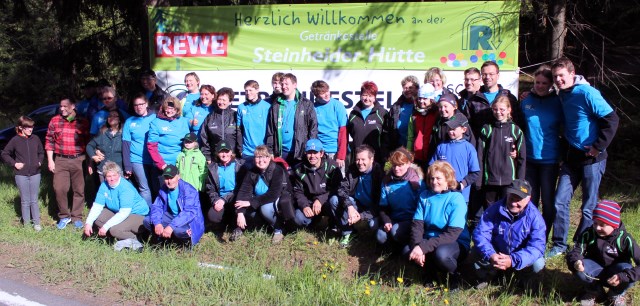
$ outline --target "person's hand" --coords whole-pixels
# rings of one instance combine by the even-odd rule
[[[197,126],[199,122],[197,118],[196,120],[195,118],[191,120],[190,121],[190,125],[193,126]]]
[[[243,213],[238,213],[237,216],[237,226],[242,229],[244,230],[246,227],[246,221],[245,217]]]
[[[584,270],[584,266],[582,260],[576,260],[573,265],[575,270],[578,272],[583,272]]]
[[[336,159],[336,162],[339,168],[343,169],[345,166],[345,160],[343,159]]]
[[[93,161],[97,163],[101,162],[104,158],[99,157],[101,156],[95,155],[91,157]]]
[[[517,156],[517,152],[515,144],[512,144],[512,147],[510,153],[510,157],[515,159]]]
[[[105,237],[107,234],[107,230],[103,227],[101,227],[98,232],[98,235],[102,237]]]
[[[173,231],[172,227],[168,225],[169,226],[165,227],[162,233],[162,237],[167,238],[171,238]]]
[[[87,171],[89,175],[93,175],[94,171],[94,168],[92,166],[88,166],[87,169]]]
[[[24,163],[22,163],[17,162],[14,166],[16,170],[20,170],[24,167]]]
[[[421,267],[423,267],[425,262],[426,257],[421,248],[417,245],[416,245],[411,252],[409,256],[410,260],[415,262]]]
[[[93,231],[92,225],[90,224],[85,224],[84,228],[84,232],[85,236],[90,237],[92,235]]]
[[[207,165],[211,164],[213,162],[210,160],[205,161],[207,162]]]
[[[496,254],[491,255],[489,259],[489,260],[492,265],[492,266],[496,267],[498,266],[498,262],[500,257],[498,253],[494,253]]]
[[[55,163],[52,159],[48,161],[48,168],[50,172],[55,173]]]
[[[158,236],[162,236],[164,230],[164,226],[163,228],[162,224],[159,224],[155,225],[154,229],[154,233]]]
[[[349,206],[348,209],[348,225],[352,225],[358,222],[361,218],[360,214],[358,212],[353,206]]]
[[[163,170],[168,166],[166,163],[162,165],[164,166],[161,167],[161,170]]]
[[[390,232],[390,229],[391,231],[393,225],[391,224],[393,223],[385,223],[383,227],[383,230],[386,232]]]
[[[214,208],[215,211],[221,211],[224,207],[225,202],[224,201],[223,199],[218,199],[214,204],[213,208]]]
[[[494,267],[501,270],[506,270],[506,269],[511,267],[512,265],[512,261],[510,256],[505,254],[499,253],[492,255],[492,262]],[[495,258],[493,257],[496,256]]]
[[[95,153],[96,153],[96,157],[97,156],[102,160],[104,160],[106,157],[98,148]]]
[[[532,92],[528,91],[523,91],[520,95],[519,100],[522,101],[526,99],[529,95]]]
[[[618,274],[616,274],[614,275],[608,279],[607,278],[607,282],[610,286],[614,287],[617,287],[620,283],[620,276],[619,278]]]
[[[124,174],[123,174],[126,179],[129,179],[132,175],[132,171],[125,171]]]
[[[314,214],[313,210],[309,207],[304,207],[302,211],[305,216],[305,217],[310,218],[311,218],[315,215]]]
[[[245,201],[239,200],[240,201],[236,201],[235,205],[234,203],[235,208],[243,208],[251,206],[249,201]]]
[[[322,205],[318,200],[315,200],[313,203],[313,213],[316,215],[320,215],[321,211]]]
[[[601,152],[596,149],[592,146],[584,146],[584,148],[588,150],[585,154],[588,157],[594,157],[594,158],[598,156]]]

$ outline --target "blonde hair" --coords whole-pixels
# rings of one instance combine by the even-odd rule
[[[176,97],[170,96],[163,101],[162,108],[163,115],[166,108],[167,107],[169,107],[169,103],[173,103],[173,106],[171,107],[174,107],[176,111],[177,117],[181,116],[182,112],[182,104]]]
[[[443,70],[437,67],[432,67],[426,71],[425,76],[424,82],[425,84],[427,83],[436,75],[440,76],[443,86],[446,84],[446,77]]]
[[[260,145],[258,146],[257,146],[254,152],[254,157],[261,156],[267,156],[272,158],[273,160],[273,153],[272,155],[269,149],[266,145]]]
[[[432,165],[428,167],[427,172],[427,178],[430,180],[431,177],[435,175],[436,172],[439,172],[443,174],[447,183],[448,189],[454,190],[459,185],[455,177],[455,171],[449,163],[444,161],[435,161]],[[431,183],[428,181],[429,185]]]
[[[512,110],[511,101],[510,101],[508,96],[506,95],[499,95],[492,104],[492,110],[494,106],[498,104],[503,104],[508,107],[509,111],[508,116],[509,119],[512,119],[511,114]]]

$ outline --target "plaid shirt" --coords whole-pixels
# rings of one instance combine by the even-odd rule
[[[89,138],[89,123],[85,118],[77,117],[70,121],[60,115],[56,115],[51,120],[48,126],[48,130],[45,139],[45,151],[52,151],[56,154],[61,155],[76,155],[85,153],[85,149]]]

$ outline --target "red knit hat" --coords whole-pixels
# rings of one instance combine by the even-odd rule
[[[620,225],[620,213],[621,209],[618,203],[611,201],[607,200],[603,200],[598,203],[593,211],[593,220],[599,220],[617,229]]]

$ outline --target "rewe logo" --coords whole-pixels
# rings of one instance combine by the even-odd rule
[[[228,33],[223,33],[213,32],[211,33],[155,33],[155,57],[227,57]]]
[[[501,35],[501,28],[500,21],[496,15],[486,12],[479,12],[472,14],[464,21],[462,29],[462,50],[497,50],[500,46],[502,42]]]

